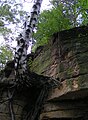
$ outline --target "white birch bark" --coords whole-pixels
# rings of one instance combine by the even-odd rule
[[[35,28],[37,21],[40,11],[40,7],[41,7],[42,0],[36,0],[32,8],[33,8],[32,12],[31,13],[29,24],[27,22],[27,25],[25,27],[24,33],[20,34],[18,38],[17,39],[17,45],[15,55],[15,65],[16,77],[21,78],[19,79],[23,79],[23,77],[26,71],[27,67],[27,51],[29,44],[29,42],[31,38],[33,29]]]

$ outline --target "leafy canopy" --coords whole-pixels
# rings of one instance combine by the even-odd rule
[[[10,45],[8,45],[12,43],[10,43],[13,39],[14,41],[14,35],[16,35],[16,34],[19,30],[20,28],[23,24],[25,20],[25,18],[27,14],[27,12],[23,10],[23,6],[22,3],[19,3],[19,0],[0,0],[0,36],[1,36],[3,36],[4,39],[3,40],[3,41],[5,40],[6,41],[5,44],[0,45],[0,67],[1,69],[5,66],[6,62],[12,59],[13,55],[12,49]],[[1,40],[2,38],[2,37],[1,37],[0,37]]]
[[[36,33],[34,35],[35,41],[36,39],[36,43],[33,48],[33,49],[37,47],[38,46],[45,44],[46,44],[49,39],[50,36],[52,36],[52,34],[59,31],[66,30],[71,28],[80,26],[85,25],[87,25],[88,23],[88,0],[58,0],[54,1],[56,0],[51,0],[51,4],[53,5],[52,9],[48,10],[44,10],[40,15],[39,20],[37,26]]]
[[[13,56],[13,52],[12,51],[8,45],[3,45],[1,46],[0,47],[0,70],[1,70],[6,66],[4,65],[8,62],[6,61],[12,60]]]
[[[38,43],[41,44],[42,44],[46,43],[48,38],[54,33],[60,31],[60,30],[69,29],[70,26],[69,25],[70,23],[67,18],[64,17],[64,14],[62,14],[62,9],[63,11],[62,6],[61,4],[58,8],[54,8],[50,10],[47,10],[46,12],[46,10],[42,12],[39,18],[37,29],[38,29],[36,33],[35,34],[35,39],[38,39]]]
[[[0,34],[4,36],[5,35],[12,32],[13,34],[14,31],[13,30],[14,26],[15,28],[18,27],[19,27],[19,23],[23,22],[24,19],[26,14],[27,14],[23,9],[22,3],[17,3],[17,0],[16,1],[14,0],[0,0]],[[12,27],[13,26],[13,29]]]

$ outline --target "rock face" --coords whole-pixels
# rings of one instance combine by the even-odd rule
[[[31,67],[31,71],[36,72],[34,73],[40,74],[51,77],[57,78],[58,76],[58,72],[59,58],[59,46],[57,45],[59,45],[58,41],[59,43],[58,38],[58,33],[52,36],[54,37],[50,40],[49,44],[38,48],[35,53],[34,60]]]
[[[29,60],[28,60],[30,68],[29,66],[31,72],[35,72],[32,74],[30,74],[30,78],[31,82],[35,81],[35,77],[37,86],[40,85],[39,80],[43,79],[45,80],[40,83],[44,83],[44,81],[47,81],[48,77],[52,77],[52,79],[57,79],[62,84],[56,88],[53,88],[48,91],[48,96],[46,102],[42,105],[42,109],[41,109],[39,118],[35,118],[35,120],[88,120],[88,63],[88,35],[87,30],[88,32],[88,27],[83,26],[83,27],[76,28],[64,31],[57,33],[54,34],[48,44],[44,46],[39,47],[34,54],[28,56]],[[23,87],[19,89],[17,88],[15,92],[14,98],[11,102],[13,103],[13,107],[12,110],[13,110],[16,117],[16,120],[28,120],[31,118],[28,118],[31,113],[30,111],[35,108],[34,107],[35,101],[36,101],[40,91],[36,88],[34,83],[34,87],[28,88]],[[0,74],[0,120],[10,120],[11,116],[9,110],[10,112],[9,104],[11,107],[9,99],[8,101],[9,95],[8,86],[9,80],[11,84],[13,84],[14,78],[14,69],[10,69],[14,67],[14,66],[9,69],[5,69],[9,71],[7,73],[4,69],[4,73]],[[13,87],[10,87],[10,92],[13,96]]]
[[[12,109],[14,112],[15,118],[16,120],[20,120],[25,117],[25,114],[27,114],[27,106],[25,109],[25,107],[28,103],[27,99],[29,94],[27,95],[26,93],[20,94],[22,93],[17,93],[15,97],[14,99],[13,97],[12,104],[13,104]],[[11,120],[10,107],[9,108],[10,101],[8,99],[8,95],[7,90],[5,87],[3,91],[0,89],[1,93],[0,91],[0,120]],[[0,87],[2,88],[1,85]],[[22,92],[24,91],[19,91]]]
[[[45,104],[41,114],[40,116],[40,120],[50,119],[53,120],[55,119],[66,120],[64,119],[69,120],[74,119],[80,120],[87,119],[88,109],[84,106],[88,106],[88,101],[87,103],[88,97],[88,35],[87,30],[88,32],[88,27],[84,27],[81,27],[68,30],[64,31],[54,34],[52,38],[46,46],[42,47],[42,48],[37,56],[35,56],[35,58],[32,64],[31,69],[33,71],[37,73],[37,74],[41,74],[46,76],[50,76],[54,78],[56,78],[61,81],[62,84],[60,88],[56,88],[51,90],[49,93],[48,99],[46,104]]]
[[[39,47],[36,52],[36,54],[34,60],[32,64],[31,70],[35,72],[35,73],[42,74],[47,76],[51,76],[57,78],[59,77],[61,82],[62,80],[73,78],[80,75],[84,75],[87,74],[87,68],[88,68],[87,64],[88,60],[87,61],[88,53],[88,36],[87,32],[88,28],[86,27],[78,27],[80,28],[76,28],[64,31],[54,34],[52,38],[49,42],[48,45],[42,46],[44,47]]]

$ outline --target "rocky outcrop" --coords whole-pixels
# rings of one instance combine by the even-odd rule
[[[88,120],[88,79],[87,81],[88,73],[88,63],[87,65],[88,59],[88,35],[87,30],[88,32],[88,27],[82,26],[84,27],[75,28],[68,30],[63,31],[54,34],[48,44],[44,46],[37,48],[36,52],[31,54],[32,55],[28,55],[28,66],[29,72],[28,70],[27,76],[28,80],[25,81],[24,84],[20,85],[16,85],[15,90],[14,92],[14,88],[15,79],[14,72],[14,61],[9,62],[6,67],[0,74],[0,120],[9,120],[12,116],[13,118],[13,114],[11,114],[11,109],[15,115],[16,120],[36,120],[40,119],[38,120]],[[48,94],[46,101],[43,101],[44,97]],[[49,89],[46,89],[46,84]]]
[[[42,74],[42,75],[51,77],[56,78],[58,78],[58,72],[59,58],[59,49],[58,45],[59,45],[58,41],[59,43],[58,38],[58,33],[54,35],[53,36],[52,38],[48,44],[48,45],[43,46],[38,48],[37,49],[35,53],[34,59],[31,66],[31,71],[32,71],[38,74]]]
[[[41,114],[40,119],[40,120],[47,119],[61,119],[62,117],[62,120],[67,119],[86,119],[86,114],[88,114],[88,110],[86,106],[88,106],[87,100],[88,98],[88,58],[88,35],[87,30],[88,32],[88,27],[82,26],[84,27],[75,28],[68,30],[64,31],[54,34],[51,40],[46,46],[42,48],[41,52],[36,56],[32,64],[31,69],[31,70],[36,72],[36,73],[44,75],[54,77],[52,78],[57,78],[61,83],[62,84],[60,88],[56,88],[51,90],[48,97],[47,104],[45,104],[44,109]],[[85,105],[83,104],[83,109],[81,105],[82,101],[85,101]],[[77,105],[78,104],[80,108],[80,110],[79,111]],[[68,106],[67,108],[65,105],[66,103]],[[62,107],[63,105],[63,109],[62,111]],[[72,104],[75,104],[75,107],[74,105]],[[80,100],[80,105],[79,103]],[[70,110],[69,108],[70,106]]]
[[[39,115],[42,105],[46,99],[46,98],[48,94],[48,90],[49,92],[50,88],[54,87],[54,88],[58,85],[60,85],[58,81],[52,78],[45,76],[36,74],[36,73],[28,71],[27,75],[26,73],[27,79],[24,80],[26,81],[22,81],[22,84],[20,81],[16,81],[14,67],[14,61],[9,61],[11,62],[8,62],[4,70],[1,71],[0,76],[0,120],[28,120],[30,117],[30,120],[33,120],[38,119]],[[29,56],[31,56],[30,54]]]

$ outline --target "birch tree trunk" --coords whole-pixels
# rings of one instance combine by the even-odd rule
[[[16,71],[15,75],[16,73],[16,78],[19,78],[19,80],[23,80],[25,73],[27,69],[27,51],[29,44],[29,42],[31,38],[34,27],[35,28],[37,21],[40,11],[41,3],[42,5],[42,0],[36,0],[32,8],[32,10],[29,23],[26,24],[24,32],[18,36],[17,41],[17,45],[15,55],[15,73]]]

